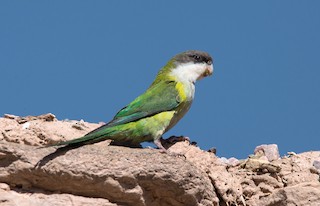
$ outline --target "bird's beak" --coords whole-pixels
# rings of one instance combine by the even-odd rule
[[[209,76],[213,74],[213,65],[211,64],[209,65],[207,65],[204,72],[196,79],[199,80],[200,80],[205,77]]]
[[[205,72],[203,73],[203,77],[205,77],[209,76],[213,74],[213,65],[211,64],[212,65],[208,65],[206,68]]]

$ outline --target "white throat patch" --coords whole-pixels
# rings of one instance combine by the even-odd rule
[[[183,63],[185,64],[180,64],[178,67],[173,70],[172,70],[170,74],[175,77],[180,81],[185,82],[190,82],[195,83],[195,82],[203,77],[203,75],[208,67],[212,67],[210,68],[213,69],[212,65],[209,65],[205,63]]]

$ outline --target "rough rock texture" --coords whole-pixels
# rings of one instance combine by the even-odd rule
[[[4,140],[9,142],[22,143],[28,145],[32,145],[36,146],[50,144],[58,142],[64,140],[68,140],[80,137],[101,125],[84,122],[83,120],[79,121],[74,121],[68,120],[58,121],[53,114],[49,113],[44,115],[34,116],[21,117],[13,115],[5,114],[4,117],[6,118],[0,118],[0,140]]]
[[[176,143],[169,148],[170,154],[160,153],[158,150],[110,146],[108,141],[71,149],[41,148],[36,146],[74,138],[82,135],[99,126],[99,124],[91,124],[81,121],[59,121],[51,114],[37,116],[19,117],[12,115],[8,115],[0,119],[0,205],[65,205],[182,205],[266,205],[270,206],[283,205],[320,205],[320,192],[319,173],[320,151],[308,152],[300,154],[293,154],[279,158],[276,145],[262,145],[256,148],[256,155],[244,160],[228,162],[221,158],[216,157],[213,153],[204,151],[186,141]]]

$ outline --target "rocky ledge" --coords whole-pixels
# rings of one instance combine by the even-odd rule
[[[157,150],[146,148],[132,148],[109,145],[108,141],[71,149],[60,149],[40,146],[81,136],[96,128],[101,124],[91,124],[83,121],[57,120],[53,114],[23,117],[7,115],[0,119],[0,205],[23,205],[27,206],[58,205],[64,206],[69,205],[170,205],[192,206],[197,205],[245,205],[249,206],[264,205],[272,206],[281,205],[320,205],[320,184],[319,180],[320,164],[320,151],[312,151],[299,154],[291,153],[283,157],[279,157],[276,145],[262,145],[256,148],[255,154],[244,160],[218,158],[214,153],[202,150],[186,141],[168,144],[170,154],[161,153]]]

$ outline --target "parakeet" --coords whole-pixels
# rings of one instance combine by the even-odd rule
[[[119,111],[110,122],[90,132],[84,136],[76,139],[59,143],[54,146],[67,145],[80,145],[89,144],[105,140],[110,139],[116,144],[140,145],[140,143],[145,141],[152,142],[161,150],[166,151],[160,141],[161,136],[174,126],[186,113],[189,109],[194,98],[195,90],[195,82],[207,76],[212,75],[213,71],[213,58],[207,53],[202,51],[190,50],[178,54],[168,61],[166,65],[159,71],[154,81],[151,85],[145,92]]]

